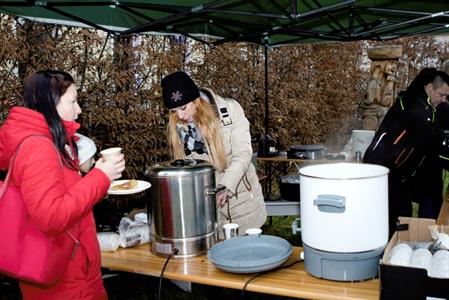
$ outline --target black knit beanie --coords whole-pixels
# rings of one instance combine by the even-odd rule
[[[200,97],[199,90],[194,81],[185,73],[180,71],[168,75],[163,78],[161,83],[162,87],[162,94],[164,102],[166,108],[170,109],[182,106]]]

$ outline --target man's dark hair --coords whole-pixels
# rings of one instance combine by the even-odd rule
[[[449,75],[442,71],[440,71],[435,68],[423,68],[419,73],[412,82],[409,86],[407,90],[409,92],[415,92],[421,89],[428,84],[432,83],[435,88],[441,87],[444,83],[449,85]]]

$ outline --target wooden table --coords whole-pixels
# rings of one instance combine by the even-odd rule
[[[379,299],[379,279],[373,279],[360,282],[340,282],[318,279],[308,274],[304,269],[304,263],[301,262],[287,269],[277,270],[260,276],[251,281],[246,288],[247,291],[307,299],[327,299],[331,300],[346,299]],[[185,281],[205,285],[236,289],[242,289],[246,281],[255,274],[234,274],[221,271],[208,261],[207,256],[204,255],[187,259],[171,259],[165,269],[164,278]],[[166,258],[153,255],[149,250],[149,244],[136,247],[118,250],[114,252],[102,252],[102,267],[110,269],[159,277]],[[293,254],[285,264],[291,263],[299,259],[299,254],[302,249],[294,246]]]

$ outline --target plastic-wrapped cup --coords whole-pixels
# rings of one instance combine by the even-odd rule
[[[134,225],[129,228],[125,232],[120,235],[119,243],[121,247],[126,248],[141,244],[148,243],[150,238],[149,229],[149,225],[144,223],[138,223],[141,225]]]
[[[429,272],[429,277],[444,278],[449,278],[449,251],[445,250],[439,250],[433,255],[431,268]]]
[[[390,254],[389,260],[390,264],[394,265],[403,266],[410,266],[411,258],[411,257],[413,250],[409,245],[404,243],[401,243],[394,246]]]
[[[259,228],[250,228],[246,230],[245,233],[250,236],[259,236],[262,232],[263,231]]]
[[[120,235],[118,233],[112,232],[101,232],[97,233],[97,238],[100,246],[100,250],[103,252],[108,252],[117,250],[120,244],[120,240],[119,239]]]
[[[422,268],[427,270],[430,271],[432,263],[432,256],[431,252],[427,249],[423,248],[419,248],[415,250],[414,250],[411,256],[411,261],[410,266],[413,267],[418,268]]]
[[[145,213],[139,213],[134,216],[134,221],[137,222],[144,223],[148,223],[148,215]]]

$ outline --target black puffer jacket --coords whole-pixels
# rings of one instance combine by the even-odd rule
[[[449,108],[447,102],[442,102],[437,108],[433,107],[424,87],[437,75],[446,78],[447,74],[443,73],[439,74],[436,69],[425,69],[420,72],[407,89],[399,94],[395,102],[386,115],[364,155],[364,162],[382,165],[390,169],[388,184],[389,198],[389,220],[390,236],[396,229],[396,223],[399,216],[412,216],[414,211],[413,201],[419,203],[418,216],[422,218],[437,218],[442,204],[442,168],[449,168],[449,147],[443,147],[443,142],[445,138],[444,129],[449,128]]]
[[[439,125],[436,110],[430,103],[430,99],[423,88],[418,91],[405,91],[400,93],[392,107],[389,110],[374,137],[364,156],[364,162],[378,164],[388,167],[392,175],[401,180],[406,180],[415,174],[416,172],[428,159],[438,157],[440,150],[442,131]]]

